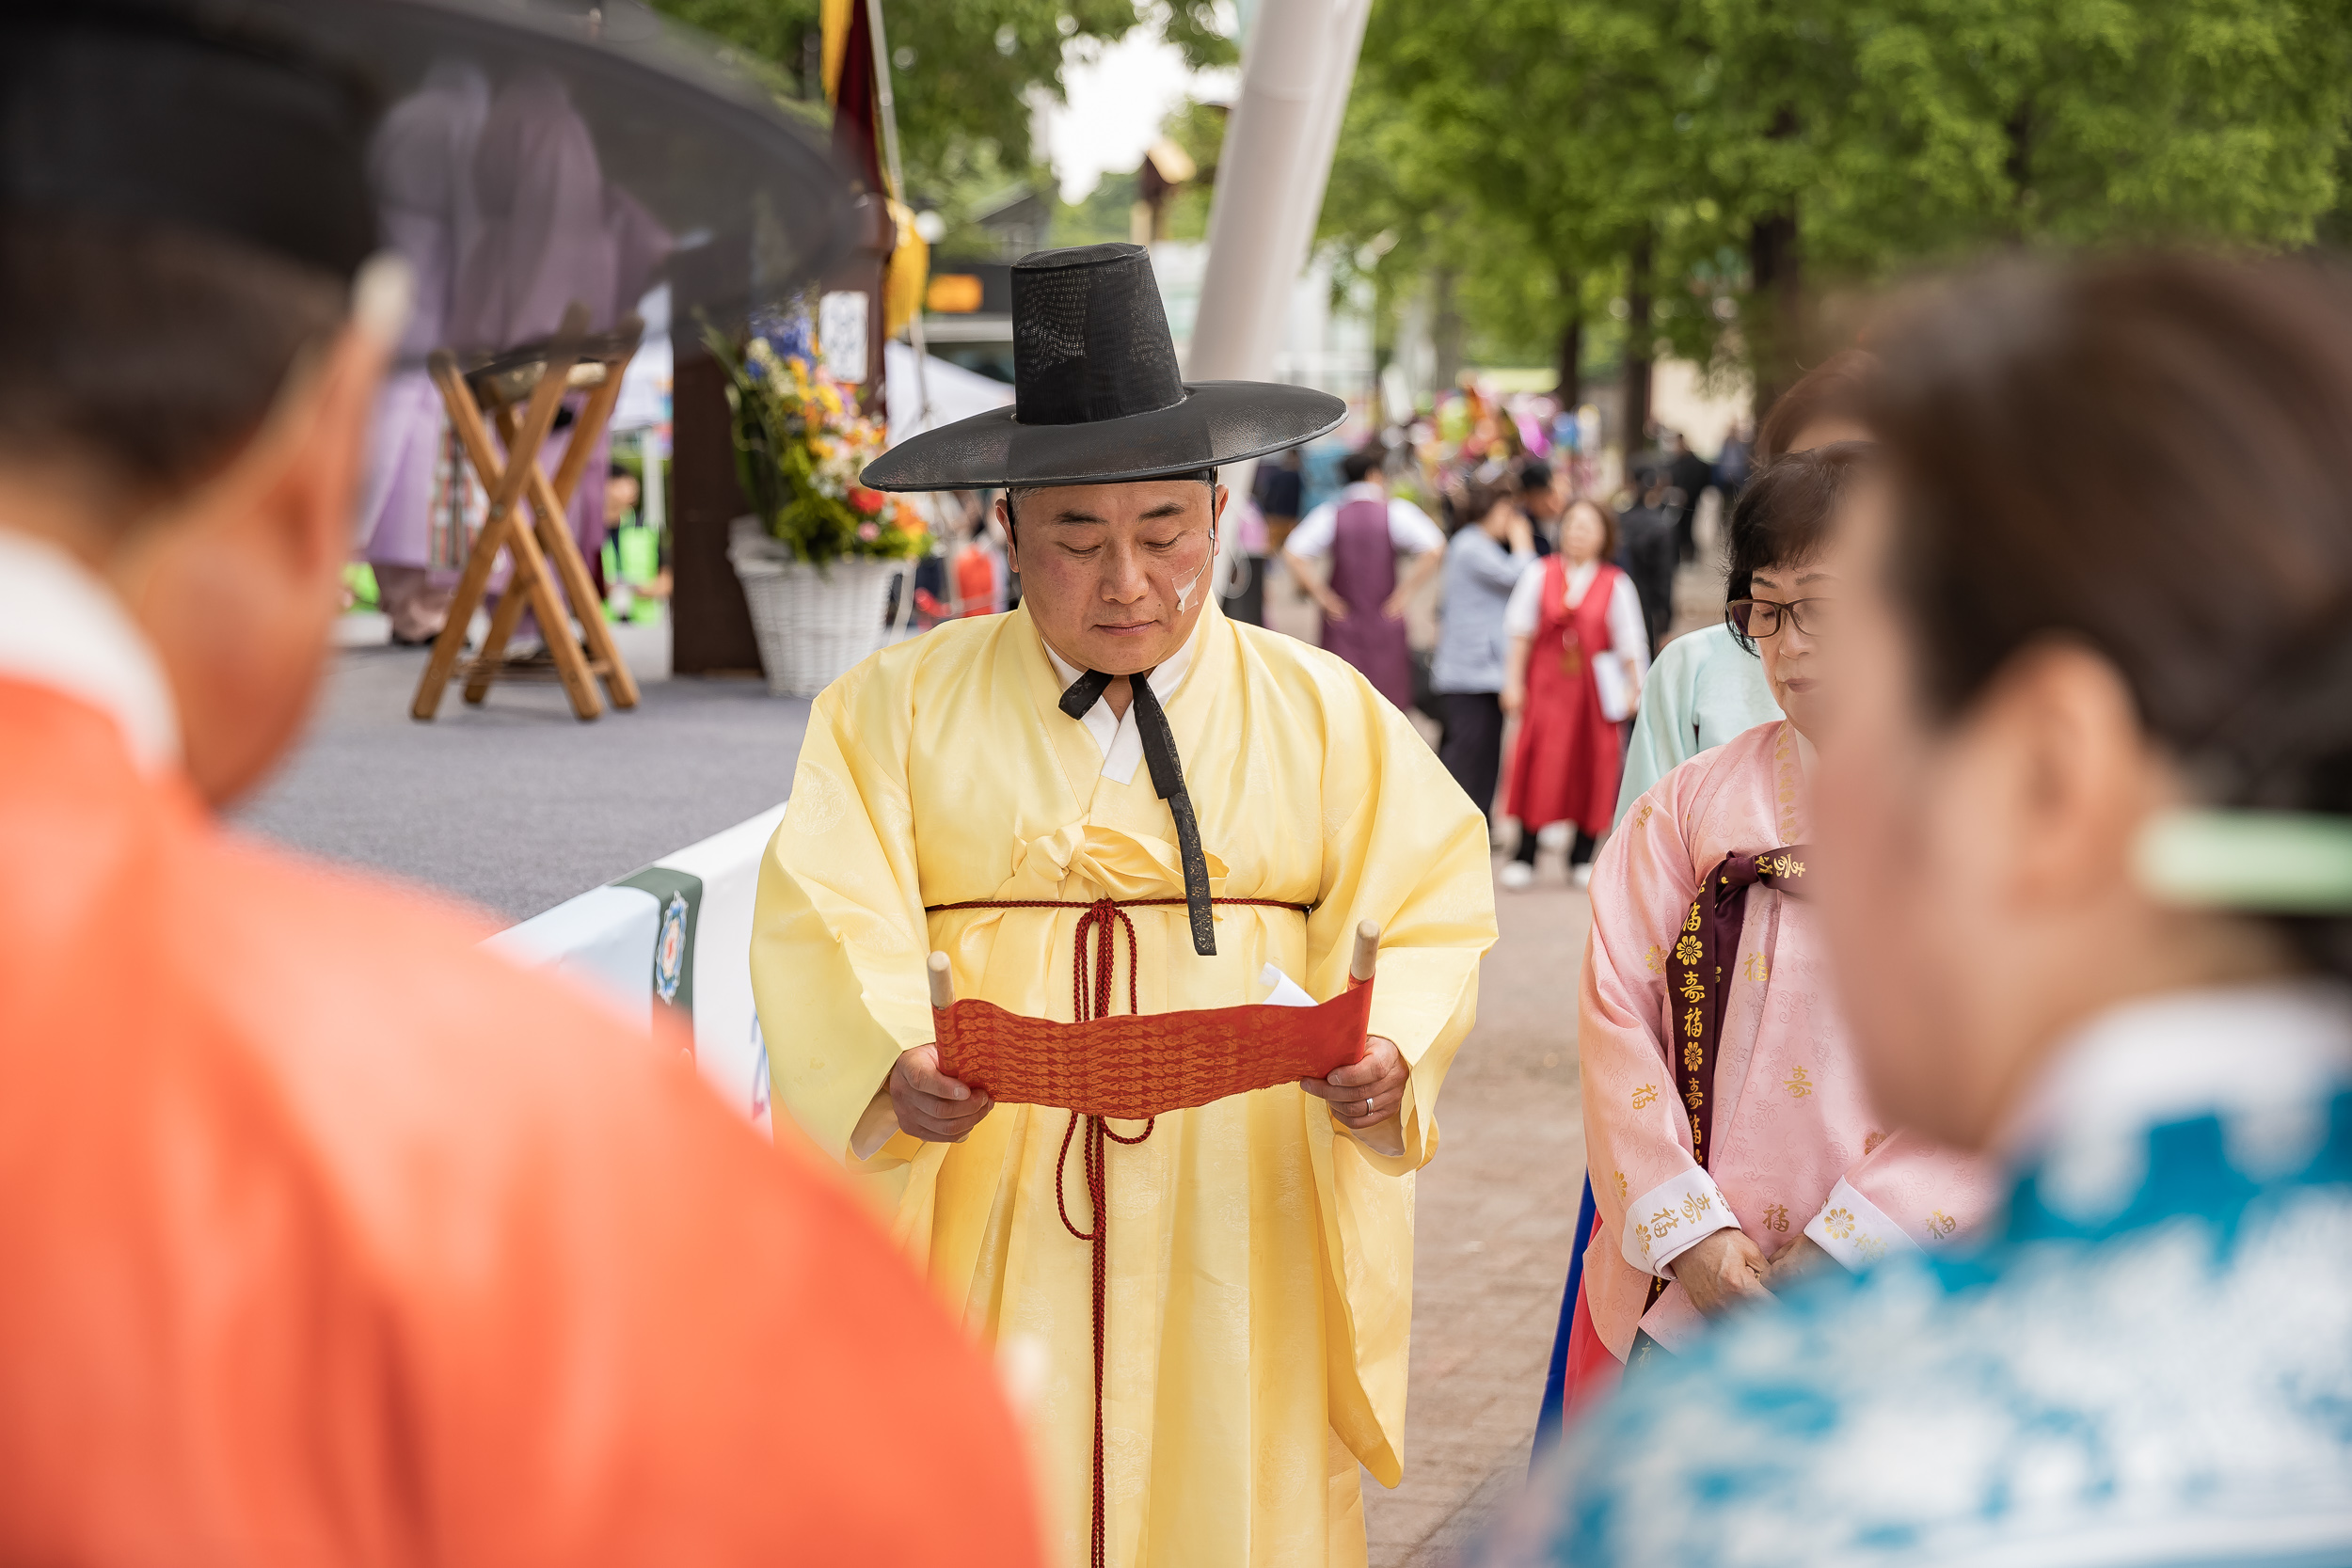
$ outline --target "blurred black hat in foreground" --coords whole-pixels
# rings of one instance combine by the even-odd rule
[[[210,233],[348,278],[372,251],[389,245],[419,269],[418,318],[404,347],[412,359],[438,345],[487,351],[546,334],[575,297],[602,327],[627,314],[645,289],[691,259],[693,307],[719,323],[782,299],[837,255],[850,232],[850,194],[827,150],[704,41],[627,0],[28,0],[11,7],[0,45],[0,218],[37,223],[44,214],[159,224]]]

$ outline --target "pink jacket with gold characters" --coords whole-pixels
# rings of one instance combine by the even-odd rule
[[[1689,1342],[1702,1322],[1678,1284],[1644,1307],[1672,1261],[1707,1234],[1737,1225],[1770,1259],[1804,1233],[1848,1269],[1859,1269],[1892,1249],[1945,1245],[1975,1225],[1995,1190],[1975,1160],[1899,1133],[1871,1109],[1836,1000],[1816,911],[1804,899],[1763,884],[1750,888],[1716,1052],[1708,1166],[1693,1160],[1691,1118],[1677,1066],[1676,999],[1669,992],[1669,956],[1684,928],[1702,880],[1725,857],[1804,844],[1808,830],[1801,740],[1787,721],[1772,721],[1681,764],[1634,803],[1599,856],[1592,880],[1593,927],[1583,970],[1580,1029],[1587,1150],[1599,1222],[1585,1258],[1584,1287],[1598,1337],[1622,1360],[1639,1326],[1670,1350]]]

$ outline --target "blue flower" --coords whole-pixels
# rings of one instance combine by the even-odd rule
[[[768,343],[779,359],[798,358],[813,363],[815,359],[813,321],[805,305],[797,304],[783,310],[770,310],[755,315],[750,324],[753,334]]]

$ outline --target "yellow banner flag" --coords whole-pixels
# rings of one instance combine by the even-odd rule
[[[828,103],[835,102],[852,18],[852,8],[859,0],[820,0],[822,78]]]

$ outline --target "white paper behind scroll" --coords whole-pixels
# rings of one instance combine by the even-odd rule
[[[1260,984],[1269,988],[1269,992],[1259,1005],[1298,1007],[1311,1007],[1318,1005],[1311,995],[1274,964],[1263,965],[1260,977]]]

